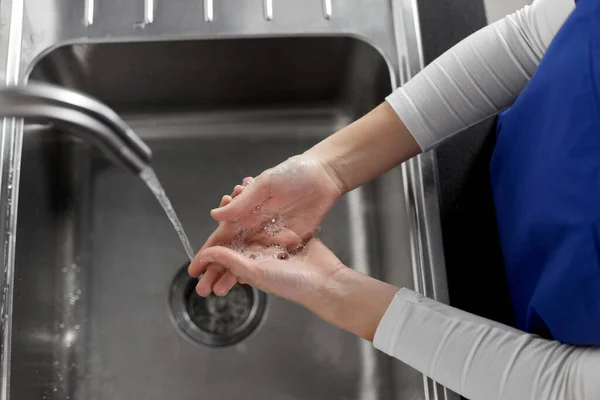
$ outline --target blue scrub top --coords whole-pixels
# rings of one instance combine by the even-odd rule
[[[497,127],[497,141],[491,164],[491,180],[501,244],[509,287],[516,314],[518,328],[566,343],[577,345],[600,345],[600,0],[579,0],[574,11],[557,34],[534,75],[511,108],[500,115]]]

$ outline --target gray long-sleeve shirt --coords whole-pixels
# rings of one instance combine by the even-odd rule
[[[440,383],[472,400],[533,400],[600,400],[600,348],[581,348],[543,339],[456,309],[426,298],[408,289],[402,289],[397,294],[385,314],[377,330],[374,340],[375,347],[403,361]],[[498,113],[512,104],[531,77],[555,35],[574,8],[574,0],[537,0],[532,5],[477,32],[454,47],[386,99],[424,150],[460,131]]]

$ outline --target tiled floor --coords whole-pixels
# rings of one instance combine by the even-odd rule
[[[532,3],[532,0],[484,0],[485,7],[488,20],[490,23],[496,21],[501,18],[508,14],[513,12],[524,6]]]

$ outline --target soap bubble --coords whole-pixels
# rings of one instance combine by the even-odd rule
[[[284,246],[278,245],[263,246],[256,244],[248,244],[248,235],[252,233],[245,229],[240,223],[236,228],[236,232],[231,242],[222,245],[245,256],[255,261],[261,261],[271,259],[287,259],[291,257]],[[260,230],[269,238],[274,237],[285,230],[286,226],[282,217],[278,215],[263,219]],[[260,213],[260,208],[256,209]]]

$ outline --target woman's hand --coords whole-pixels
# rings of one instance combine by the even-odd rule
[[[336,273],[340,268],[346,268],[336,256],[321,242],[314,237],[292,256],[281,260],[281,249],[274,247],[255,244],[236,251],[226,247],[216,246],[207,248],[199,252],[190,265],[188,271],[191,276],[196,277],[203,273],[209,265],[214,269],[220,269],[222,273],[230,273],[242,282],[264,291],[306,306],[321,296],[322,291],[326,288],[328,279]],[[220,281],[214,283],[207,280],[201,280],[197,286],[197,292],[204,297],[213,291],[217,294],[222,294],[227,287],[219,287]]]
[[[210,266],[226,276],[230,275],[242,282],[304,306],[328,322],[368,340],[372,340],[380,321],[398,289],[393,286],[374,279],[344,266],[336,256],[317,239],[313,237],[293,255],[286,259],[280,259],[281,250],[272,247],[256,244],[251,245],[240,252],[221,246],[210,247],[200,251],[190,265],[189,270],[190,275],[197,277]],[[223,293],[220,280],[215,283],[203,279],[198,283],[197,292],[204,297],[214,290],[217,295]]]
[[[325,139],[302,155],[293,157],[276,167],[263,172],[253,183],[251,179],[245,179],[245,186],[237,185],[231,196],[224,196],[224,204],[210,213],[220,222],[219,226],[206,242],[202,249],[218,245],[247,246],[254,242],[283,245],[288,251],[292,251],[311,237],[335,202],[345,193],[368,181],[420,152],[418,144],[390,106],[385,102],[370,113]],[[200,291],[215,287],[217,295],[225,295],[237,280],[235,276],[217,265],[208,265],[201,280]]]
[[[255,179],[251,178],[244,179],[243,185],[236,186],[231,196],[224,196],[219,207],[211,211],[211,215],[220,222],[218,227],[203,246],[202,250],[213,246],[222,245],[237,248],[247,248],[254,243],[260,243],[264,245],[278,245],[286,251],[294,252],[309,239],[333,205],[344,193],[343,187],[334,174],[314,156],[304,154],[293,157],[273,168],[266,170]],[[205,273],[198,286],[198,292],[207,296],[214,287],[216,295],[225,295],[238,280],[234,276],[215,264],[204,265],[200,274]]]
[[[261,173],[256,179],[246,178],[243,186],[236,186],[233,195],[234,201],[211,211],[211,216],[222,224],[208,240],[204,247],[230,242],[234,235],[243,231],[243,239],[270,244],[279,244],[291,248],[309,239],[336,201],[343,195],[344,189],[333,173],[315,157],[303,154],[291,158],[280,164]]]

